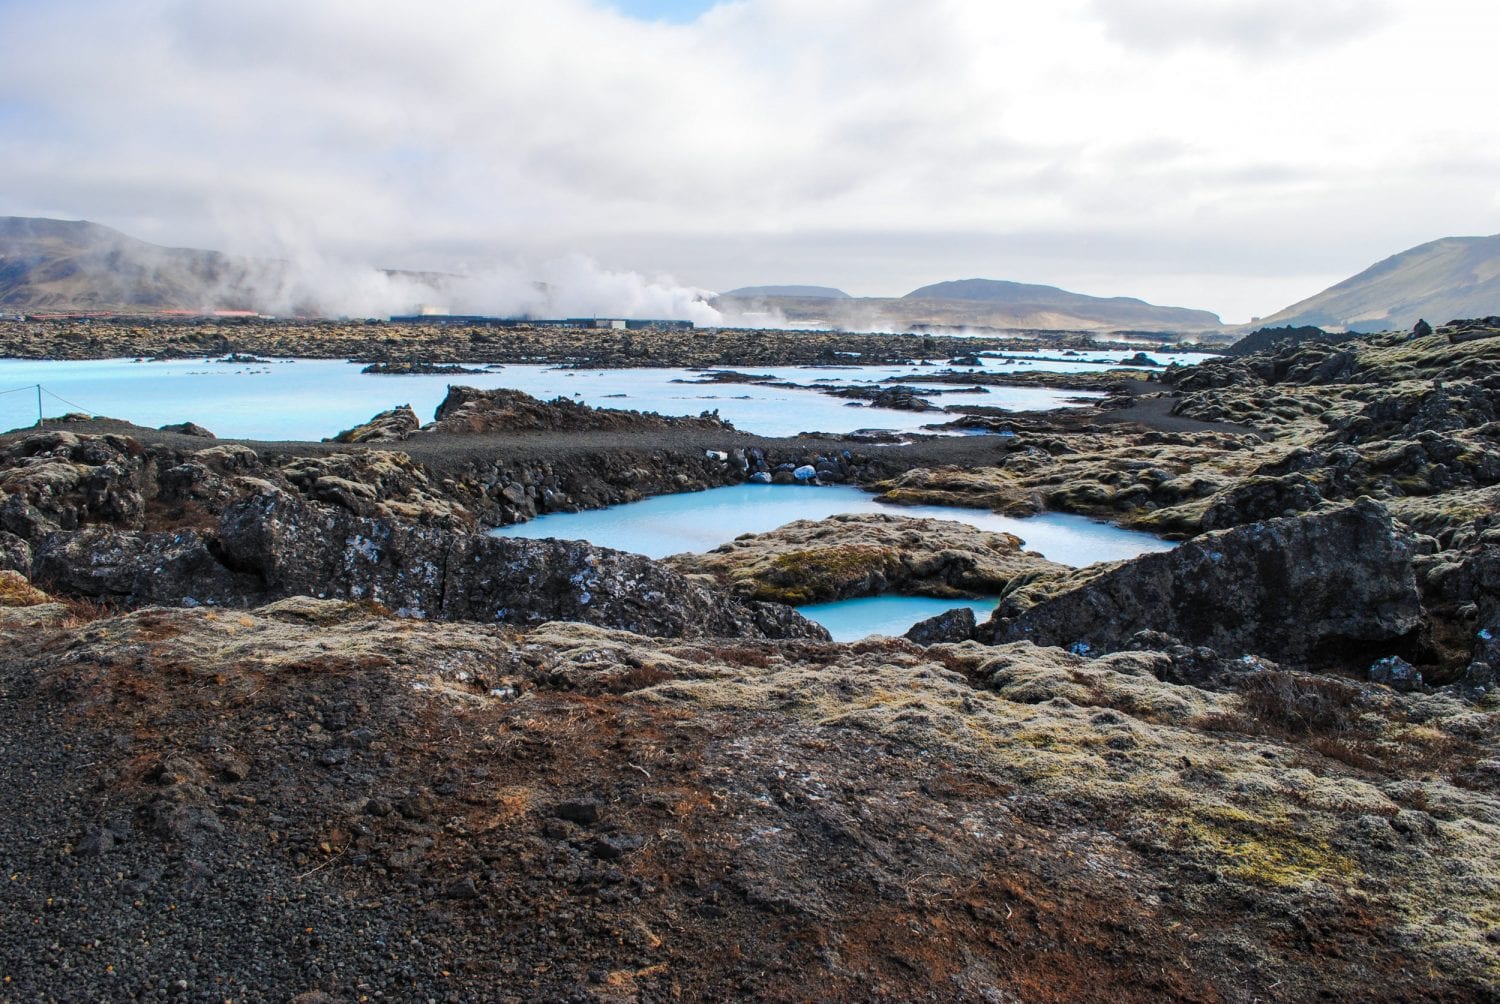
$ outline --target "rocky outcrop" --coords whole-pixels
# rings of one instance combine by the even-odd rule
[[[14,571],[29,578],[31,573],[32,550],[29,541],[8,531],[0,530],[0,570]]]
[[[408,403],[373,416],[369,421],[337,434],[330,441],[349,444],[401,442],[420,428],[422,422]]]
[[[32,558],[34,580],[52,590],[135,605],[150,603],[235,605],[297,595],[367,600],[415,618],[532,624],[558,618],[621,628],[648,635],[827,638],[825,630],[784,607],[744,601],[688,580],[643,557],[573,542],[503,539],[390,520],[357,517],[342,508],[311,503],[271,483],[246,481],[243,486],[252,493],[227,506],[211,536],[190,530],[151,534],[98,527],[46,535]]]
[[[1124,648],[1132,635],[1141,630],[1159,631],[1188,643],[1228,652],[1244,652],[1295,663],[1335,663],[1386,654],[1415,642],[1422,613],[1413,566],[1414,544],[1409,533],[1396,527],[1385,507],[1367,499],[1318,516],[1277,519],[1199,537],[1169,552],[1145,555],[1024,611],[1007,602],[978,633],[995,641],[1025,640],[1083,651],[1114,651]]]
[[[1284,452],[1268,450],[1257,439],[1221,433],[1147,432],[1131,438],[1093,433],[1060,434],[1031,432],[1023,427],[1000,440],[992,466],[917,467],[875,484],[882,500],[902,504],[965,505],[1021,516],[1051,510],[1077,513],[1167,534],[1196,533],[1206,501],[1255,468],[1258,457],[1267,460]]]
[[[632,502],[654,495],[694,491],[745,483],[810,484],[864,483],[885,470],[883,458],[847,449],[793,447],[783,448],[738,445],[723,440],[713,449],[590,448],[576,451],[566,460],[487,457],[473,460],[455,481],[475,489],[461,498],[487,525],[507,525],[550,512],[570,512]]]
[[[208,528],[240,491],[236,479],[249,476],[366,517],[395,519],[462,530],[520,522],[545,512],[572,511],[636,501],[649,496],[743,483],[749,479],[810,484],[862,481],[884,468],[882,458],[845,449],[737,445],[731,430],[714,427],[705,441],[723,449],[659,449],[649,433],[640,447],[584,444],[553,458],[548,448],[518,457],[503,449],[457,449],[437,436],[407,442],[440,460],[440,469],[414,460],[410,452],[369,448],[376,438],[340,452],[266,450],[264,456],[242,444],[218,444],[195,450],[115,433],[89,434],[96,422],[75,422],[80,431],[52,430],[22,436],[0,451],[0,528],[29,540],[55,530],[100,524],[129,529]],[[394,411],[397,427],[411,424]],[[661,430],[669,443],[673,429]],[[471,459],[454,463],[453,454]]]
[[[519,391],[508,389],[484,390],[461,386],[450,386],[447,395],[435,411],[435,421],[424,428],[424,432],[438,434],[475,434],[522,431],[586,431],[644,429],[660,430],[675,429],[723,430],[733,428],[707,412],[698,418],[663,417],[652,413],[596,408],[561,397],[545,402]]]
[[[414,523],[463,530],[475,530],[479,523],[477,511],[484,507],[484,495],[479,489],[453,482],[439,483],[406,453],[390,450],[370,450],[287,458],[275,471],[310,500],[334,505],[356,516],[399,519]]]
[[[218,438],[212,432],[202,426],[192,422],[181,422],[183,423],[170,424],[161,426],[159,431],[175,433],[181,435],[197,438],[212,439]]]
[[[946,643],[958,643],[973,639],[977,625],[973,610],[967,607],[958,607],[918,622],[906,631],[903,637],[917,644],[925,646]]]
[[[143,526],[147,494],[151,493],[156,471],[155,461],[135,440],[121,436],[79,436],[67,431],[46,431],[29,435],[0,452],[0,491],[11,496],[5,503],[7,511],[0,520],[13,533],[29,537],[33,529],[72,528],[97,521],[130,526]]]
[[[386,375],[472,375],[485,374],[486,370],[449,363],[435,363],[427,360],[415,359],[383,361],[368,364],[360,371],[365,374]]]
[[[866,401],[869,407],[920,412],[944,410],[940,407],[921,395],[915,387],[896,385],[880,387],[850,387],[828,392],[833,396]]]
[[[1415,560],[1417,579],[1433,628],[1435,645],[1447,652],[1443,667],[1429,667],[1424,675],[1429,682],[1446,683],[1461,680],[1483,687],[1494,687],[1500,666],[1500,520],[1495,515],[1492,498],[1480,502],[1487,512],[1457,528],[1442,530],[1440,540],[1424,536],[1425,552]]]
[[[1201,525],[1204,531],[1218,530],[1285,516],[1294,516],[1316,510],[1323,501],[1317,485],[1304,475],[1292,473],[1279,477],[1255,477],[1244,480],[1211,498],[1201,520]]]
[[[91,526],[77,531],[48,533],[35,547],[32,563],[32,580],[52,592],[132,604],[157,603],[239,603],[256,594],[251,584],[235,576],[209,549],[209,539],[195,529],[155,534]]]
[[[980,530],[963,523],[877,513],[837,515],[824,520],[800,520],[763,534],[746,534],[707,553],[674,555],[665,561],[680,572],[705,576],[742,596],[791,604],[824,602],[891,592],[947,598],[999,596],[1031,581],[1065,572],[1066,568],[1022,549],[1019,537]]]

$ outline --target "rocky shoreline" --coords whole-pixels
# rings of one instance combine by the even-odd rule
[[[989,1000],[1493,999],[1500,972],[1500,702],[1499,331],[1481,327],[1279,345],[1116,387],[1097,409],[1004,416],[1003,434],[885,444],[827,437],[764,441],[705,418],[671,419],[457,388],[430,424],[397,407],[327,444],[249,444],[83,419],[0,436],[1,791],[24,810],[4,822],[10,881],[0,886],[8,944],[0,1000],[806,1000]],[[860,484],[893,501],[1089,514],[1186,540],[1174,551],[1074,571],[1017,551],[1012,538],[893,514],[797,524],[664,563],[570,542],[497,540],[482,529],[535,515],[759,478]],[[890,592],[1004,596],[989,622],[950,618],[901,638],[838,645],[781,603]],[[750,367],[758,349],[719,349],[718,367]]]
[[[0,357],[39,359],[185,358],[229,355],[341,359],[379,365],[386,372],[430,372],[435,365],[539,363],[606,368],[633,367],[742,368],[797,365],[902,363],[911,360],[945,360],[984,351],[1089,350],[1105,348],[1127,356],[1140,347],[1134,342],[1098,340],[1088,332],[1020,332],[991,335],[881,334],[769,329],[651,328],[637,330],[500,327],[448,324],[393,324],[381,321],[330,321],[247,319],[214,321],[142,318],[102,319],[0,320]],[[1167,351],[1182,351],[1164,340]]]

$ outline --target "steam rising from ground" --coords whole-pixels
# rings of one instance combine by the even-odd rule
[[[375,317],[416,313],[423,308],[434,308],[456,314],[544,318],[581,317],[689,320],[700,325],[721,325],[724,317],[707,302],[714,293],[680,284],[668,276],[649,278],[636,272],[612,270],[583,255],[573,254],[532,265],[492,265],[458,273],[390,271],[300,254],[297,261],[254,262],[212,292],[213,307],[236,305],[279,315]]]

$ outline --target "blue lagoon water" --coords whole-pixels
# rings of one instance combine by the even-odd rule
[[[959,607],[966,607],[974,611],[976,620],[981,622],[988,618],[998,604],[996,600],[948,600],[924,597],[885,595],[797,607],[801,614],[827,628],[835,641],[841,642],[858,640],[873,635],[899,636],[920,621]]]
[[[192,420],[223,438],[274,440],[317,440],[362,423],[378,412],[409,403],[423,421],[429,421],[451,384],[517,389],[543,399],[565,396],[595,406],[690,416],[713,410],[740,430],[766,436],[788,436],[812,430],[838,434],[869,428],[908,432],[949,419],[941,414],[875,409],[808,390],[740,384],[703,384],[701,373],[684,369],[581,370],[538,365],[509,365],[474,374],[389,376],[363,374],[361,365],[340,360],[280,359],[249,363],[202,360],[135,361],[127,359],[70,361],[0,359],[0,393],[0,413],[0,429],[32,425],[37,419],[36,383],[44,386],[43,411],[48,418],[75,411],[121,419],[149,427]],[[933,395],[942,404],[982,404],[1011,410],[1060,408],[1100,395],[1043,388],[992,388],[986,392]],[[780,380],[799,383],[873,383],[924,368],[885,366],[881,367],[783,367],[756,371]]]
[[[1011,533],[1021,538],[1027,548],[1061,563],[1080,567],[1097,561],[1127,559],[1146,552],[1167,550],[1175,545],[1152,536],[1070,514],[1047,514],[1021,519],[980,510],[941,506],[900,506],[878,503],[871,494],[849,486],[740,485],[701,492],[667,495],[606,509],[543,515],[530,521],[491,531],[499,536],[576,539],[659,558],[675,553],[707,551],[744,533],[764,532],[798,519],[823,519],[839,513],[881,513],[959,521],[987,530]],[[917,622],[961,605],[971,607],[981,621],[993,611],[996,600],[959,601],[910,596],[886,595],[798,607],[804,615],[828,628],[836,641],[853,640],[875,634],[900,635]]]
[[[964,507],[887,505],[876,501],[873,495],[851,486],[744,485],[661,496],[630,504],[574,513],[555,513],[491,531],[500,536],[573,539],[659,558],[675,553],[707,551],[744,533],[764,532],[798,519],[823,519],[839,513],[874,513],[953,520],[987,530],[1016,534],[1026,547],[1060,563],[1079,566],[1099,561],[1131,558],[1148,551],[1168,550],[1175,545],[1155,537],[1075,515],[1054,513],[1021,519]]]

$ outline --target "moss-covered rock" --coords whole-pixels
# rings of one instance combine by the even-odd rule
[[[761,600],[798,604],[830,601],[890,592],[946,598],[1001,596],[1029,582],[1064,572],[1066,568],[1022,549],[1019,537],[979,530],[965,523],[881,514],[841,514],[822,521],[799,520],[764,534],[748,534],[705,554],[681,554],[666,560],[679,571],[708,577],[739,594]]]

